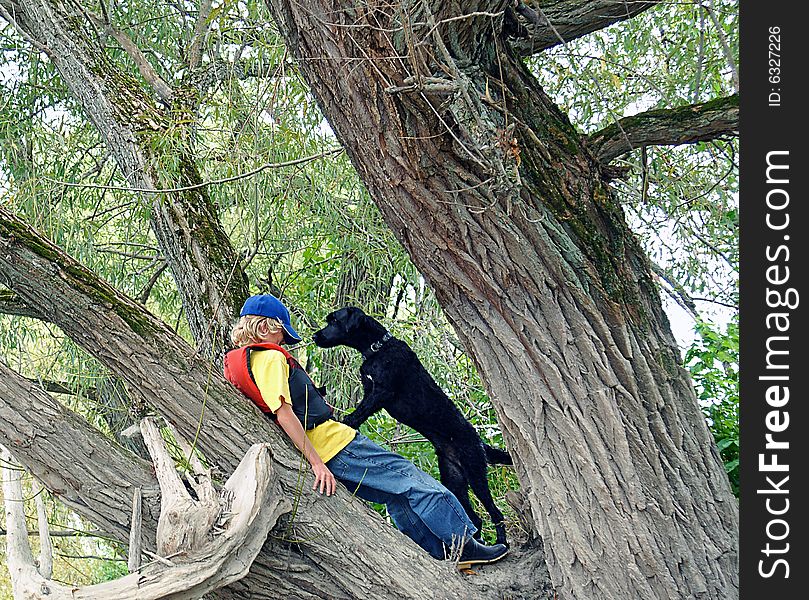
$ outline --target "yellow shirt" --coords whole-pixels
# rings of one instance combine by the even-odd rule
[[[257,352],[251,352],[251,370],[263,399],[269,409],[274,413],[280,408],[283,401],[291,405],[291,397],[288,384],[289,372],[289,366],[285,357],[282,353],[276,350],[265,350]],[[329,420],[305,432],[307,436],[320,457],[325,464],[354,439],[356,431],[346,425],[333,420]]]

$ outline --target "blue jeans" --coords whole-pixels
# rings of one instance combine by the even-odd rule
[[[350,492],[367,501],[386,504],[388,512],[398,529],[404,533],[436,559],[444,559],[450,547],[457,547],[475,533],[476,529],[455,496],[435,479],[398,454],[386,450],[358,432],[354,440],[330,460],[327,465],[335,477],[347,487]]]

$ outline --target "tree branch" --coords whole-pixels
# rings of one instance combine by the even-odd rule
[[[205,37],[210,27],[209,17],[211,12],[212,0],[200,0],[198,13],[194,28],[193,36],[188,51],[188,65],[190,70],[194,70],[200,65],[202,57],[202,49]]]
[[[106,537],[97,533],[89,532],[85,532],[69,529],[64,529],[60,530],[50,530],[48,534],[52,537],[69,537],[73,538],[80,537],[90,537],[104,539]],[[39,536],[39,531],[35,530],[27,530],[27,535],[31,537]],[[7,532],[5,528],[0,527],[0,536],[4,536]],[[108,561],[112,559],[104,559]]]
[[[30,378],[25,378],[30,382],[38,385],[47,392],[74,396],[78,396],[80,394],[91,400],[96,402],[99,400],[97,392],[94,388],[87,388],[80,391],[72,388],[66,383],[57,381],[47,380],[41,380]]]
[[[615,23],[627,20],[655,6],[661,0],[623,2],[614,0],[552,0],[542,3],[540,8],[534,8],[534,3],[528,4],[519,0],[514,0],[512,4],[513,8],[513,19],[508,25],[508,31],[511,44],[515,51],[522,56],[529,56],[568,41],[605,28]]]
[[[660,266],[656,263],[650,261],[653,272],[662,280],[667,283],[669,287],[661,286],[664,291],[684,310],[696,321],[702,320],[694,301],[682,285],[678,282]]]
[[[739,111],[739,97],[735,94],[728,97],[716,99],[705,103],[680,107],[673,109],[656,109],[625,118],[589,136],[587,142],[599,161],[606,165],[619,156],[639,147],[651,145],[678,145],[711,140],[722,137],[738,135]]]
[[[251,59],[241,59],[234,61],[218,58],[197,68],[194,73],[194,80],[201,92],[209,89],[217,83],[233,79],[242,80],[267,77],[283,71],[286,66],[291,66],[293,63],[279,62],[269,60],[265,57]]]
[[[167,105],[171,103],[173,96],[173,91],[171,87],[158,73],[134,41],[125,33],[113,27],[102,1],[102,6],[104,17],[103,19],[85,9],[84,11],[88,18],[106,34],[114,38],[135,64],[140,74],[144,79],[155,91],[160,99]]]
[[[123,446],[138,456],[146,456],[145,448],[136,440],[130,440],[121,436],[121,431],[131,424],[131,414],[135,412],[128,401],[129,397],[125,386],[113,377],[101,379],[98,387],[90,387],[82,389],[64,382],[41,379],[28,378],[28,380],[42,388],[47,392],[77,396],[82,395],[93,402],[103,406],[101,417],[106,423],[118,442]],[[0,313],[17,316],[24,316],[50,322],[50,318],[25,302],[14,291],[0,290]],[[150,288],[148,284],[141,295],[141,304],[145,303]],[[166,266],[165,261],[155,276],[159,275]]]
[[[82,419],[59,403],[37,386],[0,362],[0,419],[4,425],[0,430],[0,444],[12,450],[15,457],[64,504],[100,528],[91,532],[74,531],[72,535],[95,536],[126,543],[129,535],[128,527],[131,517],[129,509],[135,487],[142,489],[142,538],[144,554],[153,556],[156,549],[156,532],[160,506],[159,489],[152,465],[123,451]],[[254,580],[233,584],[230,594],[221,592],[216,596],[222,600],[250,598],[257,600],[274,598],[295,596],[294,578],[291,582],[288,575],[295,572],[297,578],[308,574],[328,582],[329,576],[319,565],[296,552],[291,553],[271,535],[247,579]],[[347,595],[335,594],[335,598],[344,599]]]
[[[740,86],[738,66],[737,65],[726,36],[713,7],[712,1],[708,0],[708,6],[701,6],[707,12],[716,30],[729,71],[730,69],[735,92],[739,93]]]
[[[96,189],[112,191],[137,192],[144,194],[166,194],[193,191],[213,185],[223,184],[251,177],[269,169],[276,169],[303,164],[312,161],[342,153],[344,149],[340,147],[323,151],[317,154],[279,163],[266,163],[244,173],[218,179],[206,181],[200,181],[191,185],[174,188],[142,188],[78,183],[45,178],[45,179],[54,183],[68,187],[76,187],[86,189]],[[141,258],[139,255],[134,257]]]
[[[7,290],[0,290],[0,313],[15,316],[20,316],[38,319],[42,319],[42,315],[35,309],[26,304],[18,295],[11,291]]]
[[[26,379],[0,361],[0,419],[3,423],[0,433],[0,444],[8,448],[27,469],[67,506],[94,523],[101,533],[124,541],[128,537],[129,505],[133,487],[141,487],[144,491],[146,546],[153,549],[158,511],[157,483],[150,465],[114,444],[80,417],[59,403],[37,384]],[[114,499],[119,491],[121,502]]]
[[[26,530],[21,471],[4,468],[4,493],[8,525],[7,554],[14,596],[32,599],[80,597],[89,600],[105,600],[111,598],[140,598],[144,600],[159,600],[167,597],[198,598],[243,578],[263,546],[269,532],[281,516],[291,511],[293,503],[281,493],[277,476],[272,467],[270,450],[266,444],[255,444],[246,454],[233,474],[217,495],[211,481],[202,476],[209,494],[198,501],[191,497],[181,483],[157,425],[153,420],[145,419],[142,428],[154,442],[149,445],[161,487],[161,511],[157,530],[164,532],[163,544],[157,545],[161,554],[179,555],[176,562],[160,561],[138,569],[138,573],[94,585],[79,587],[68,586],[51,580],[52,562],[49,536],[38,567],[34,560]],[[44,505],[40,504],[39,519],[41,537],[47,535]],[[1,447],[6,465],[12,456]]]

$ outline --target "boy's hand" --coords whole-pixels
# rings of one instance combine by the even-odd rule
[[[318,487],[321,494],[325,493],[328,497],[335,493],[336,489],[336,479],[323,462],[312,466],[312,467],[315,477],[315,481],[312,488],[315,491]]]

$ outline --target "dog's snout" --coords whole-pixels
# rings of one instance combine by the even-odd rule
[[[329,334],[329,325],[313,333],[312,338],[316,346],[323,348],[329,348],[334,346],[333,340],[331,339],[333,336]]]

